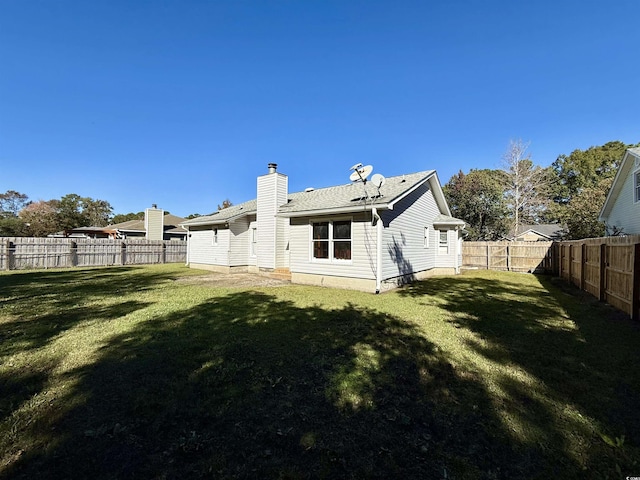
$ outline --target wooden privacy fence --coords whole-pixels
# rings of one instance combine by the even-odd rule
[[[463,242],[462,251],[462,268],[471,268],[523,272],[541,272],[552,273],[554,269],[554,255],[553,242]]]
[[[558,243],[559,271],[559,276],[603,301],[630,315],[634,319],[640,318],[640,235],[623,237],[606,237],[563,242]]]
[[[623,237],[607,237],[559,242],[464,242],[462,250],[463,256],[463,268],[474,268],[523,272],[541,272],[555,274],[601,300],[626,313],[634,319],[640,319],[640,235]]]
[[[162,241],[157,241],[142,239],[128,239],[124,240],[102,239],[43,238],[25,237],[0,237],[0,270],[28,269],[41,268],[61,268],[78,267],[186,262],[187,245],[185,241],[176,240]]]

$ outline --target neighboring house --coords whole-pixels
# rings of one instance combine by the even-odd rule
[[[564,231],[560,225],[556,224],[541,224],[537,225],[521,225],[518,229],[512,240],[517,241],[556,241],[561,239]]]
[[[599,220],[605,223],[608,236],[614,233],[621,234],[640,234],[640,148],[631,148],[626,151],[612,185],[599,216]]]
[[[269,173],[257,178],[257,199],[220,210],[212,215],[191,219],[180,224],[189,231],[187,262],[190,267],[224,272],[241,271],[286,275],[295,283],[332,286],[377,292],[437,273],[458,273],[461,262],[461,244],[464,221],[452,218],[435,171],[431,170],[389,178],[379,189],[370,182],[357,181],[349,184],[288,194],[288,177],[276,171],[277,164],[269,164]]]
[[[182,240],[186,240],[187,231],[179,225],[183,222],[186,222],[184,218],[169,214],[153,205],[152,208],[145,209],[145,214],[144,219],[138,220],[132,220],[116,224],[109,225],[105,227],[81,227],[71,230],[66,236],[74,237],[97,238],[117,238],[121,239],[130,238],[145,238],[153,240],[170,240],[175,239]]]

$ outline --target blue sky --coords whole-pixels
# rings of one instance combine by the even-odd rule
[[[31,200],[47,200],[71,193],[109,201],[116,213],[139,212],[153,203],[175,214],[210,213],[227,197],[235,204],[255,197],[255,177],[265,173],[269,162],[279,163],[278,171],[289,175],[289,191],[347,183],[353,163],[373,164],[375,172],[388,176],[436,168],[443,184],[460,169],[497,168],[511,139],[527,140],[534,163],[547,167],[561,154],[616,140],[634,144],[640,141],[640,35],[637,28],[640,1],[594,1],[286,1],[0,0],[0,193],[10,189],[27,194]]]

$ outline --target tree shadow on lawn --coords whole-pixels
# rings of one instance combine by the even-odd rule
[[[436,299],[444,302],[441,306],[453,314],[450,323],[474,333],[476,340],[467,340],[465,346],[495,365],[497,371],[510,369],[511,375],[494,374],[494,381],[500,391],[501,405],[496,406],[506,425],[524,430],[518,433],[530,443],[536,442],[544,449],[581,457],[589,476],[600,478],[619,476],[620,470],[627,475],[637,472],[640,464],[640,373],[637,365],[640,326],[613,309],[558,279],[545,276],[531,277],[532,282],[502,281],[467,275],[456,277],[442,277],[415,284],[403,290],[400,294],[426,302]],[[616,447],[609,445],[606,437],[625,441]],[[592,443],[584,446],[585,438]]]
[[[70,397],[86,399],[82,405],[68,410],[52,428],[29,432],[40,439],[41,448],[26,452],[5,471],[12,478],[72,478],[452,478],[545,478],[558,469],[545,470],[536,450],[523,450],[506,436],[492,435],[503,426],[491,407],[491,401],[479,380],[454,369],[441,349],[432,344],[411,324],[396,317],[351,305],[341,309],[302,308],[264,293],[243,291],[227,294],[184,311],[143,323],[138,329],[113,339],[93,364],[70,374],[69,381],[79,382]]]
[[[101,268],[28,272],[13,272],[8,275],[0,275],[0,312],[13,318],[0,323],[0,356],[8,355],[29,349],[40,348],[62,332],[82,322],[92,320],[109,320],[119,318],[127,314],[146,307],[148,303],[137,301],[118,302],[119,297],[135,292],[142,292],[164,281],[175,278],[175,274],[163,271],[132,267],[115,267],[113,268]],[[115,302],[104,305],[91,302],[106,300]]]

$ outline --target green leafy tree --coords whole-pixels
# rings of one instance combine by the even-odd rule
[[[605,232],[605,225],[598,221],[598,217],[621,161],[627,148],[640,145],[628,145],[618,141],[613,141],[600,146],[593,146],[586,150],[574,150],[570,155],[560,155],[552,165],[556,180],[550,194],[554,201],[554,206],[550,211],[552,218],[565,224],[567,228],[567,239],[577,239],[602,236]]]
[[[467,229],[469,233],[467,239],[472,240],[499,240],[508,233],[507,205],[503,194],[504,176],[503,172],[489,169],[479,170],[473,169],[467,175],[461,171],[450,179],[443,189],[453,215],[465,221],[468,225]]]
[[[126,214],[117,214],[112,218],[111,223],[113,224],[117,224],[133,220],[144,220],[144,212],[139,212],[135,213],[131,212]]]
[[[9,190],[4,193],[0,195],[0,214],[9,214],[17,217],[19,212],[28,205],[29,201],[27,195],[13,190]]]
[[[4,193],[0,194],[0,236],[21,236],[26,235],[26,224],[18,215],[21,210],[29,204],[28,196],[19,192],[13,190],[9,190]]]
[[[90,226],[106,226],[109,222],[113,210],[109,202],[102,200],[96,200],[89,197],[81,197],[76,194],[67,194],[57,201],[55,205],[57,210],[58,224],[58,230],[68,231],[74,228]]]

